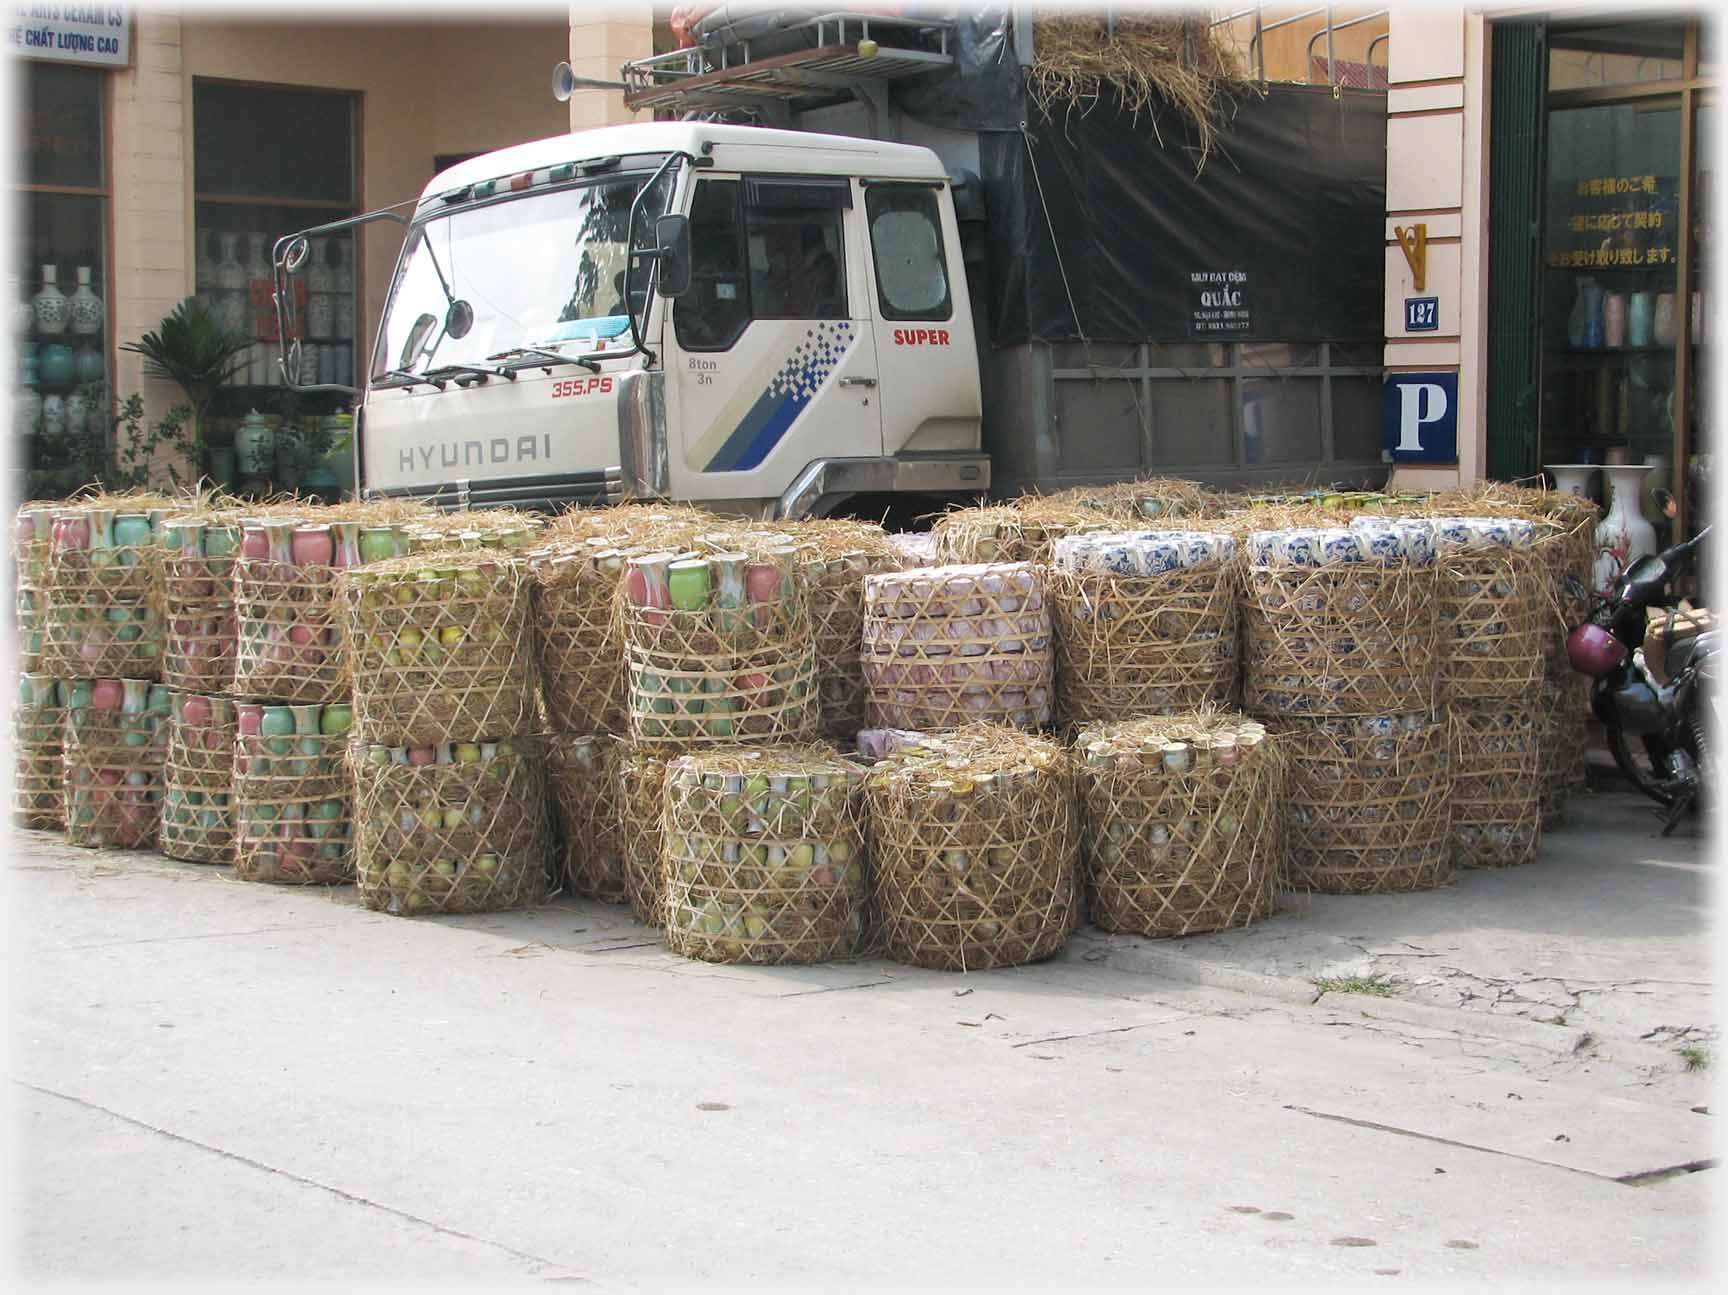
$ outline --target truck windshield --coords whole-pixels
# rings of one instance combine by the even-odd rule
[[[419,373],[449,365],[484,365],[488,357],[519,348],[552,348],[574,356],[630,331],[623,290],[629,210],[647,176],[639,174],[458,210],[415,226],[388,304],[373,367],[374,382],[390,372]],[[637,247],[652,246],[654,219],[664,213],[671,185],[664,177],[638,213]],[[637,312],[641,312],[650,271],[641,263],[631,277]]]

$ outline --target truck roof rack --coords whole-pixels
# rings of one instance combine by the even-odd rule
[[[949,45],[955,28],[948,22],[835,12],[774,30],[772,46],[778,47],[792,33],[807,32],[810,47],[760,56],[762,39],[744,39],[710,52],[696,47],[627,62],[622,69],[628,108],[683,112],[726,111],[776,105],[781,112],[798,111],[851,97],[865,99],[874,84],[951,68],[955,61]]]

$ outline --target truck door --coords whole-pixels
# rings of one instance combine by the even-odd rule
[[[690,207],[691,289],[673,303],[665,348],[672,494],[689,500],[777,498],[812,458],[881,454],[880,404],[876,398],[876,357],[863,255],[863,235],[849,180],[838,177],[699,175]]]
[[[976,346],[951,200],[937,182],[870,180],[861,183],[870,254],[871,312],[875,318],[883,439],[886,452],[977,449],[981,408]]]

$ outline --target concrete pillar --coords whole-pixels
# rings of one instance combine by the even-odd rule
[[[112,188],[114,295],[111,305],[117,346],[137,340],[194,289],[191,225],[190,105],[182,58],[182,23],[176,6],[134,11],[133,66],[113,74],[110,123]],[[113,384],[117,401],[135,392],[144,397],[147,425],[153,425],[185,397],[174,383],[145,377],[142,357],[122,350],[116,354]]]
[[[1481,12],[1399,5],[1390,14],[1385,249],[1385,364],[1388,371],[1455,372],[1458,376],[1458,465],[1400,467],[1393,476],[1398,487],[1442,488],[1480,478],[1486,471],[1485,404],[1482,383],[1486,344],[1486,167],[1485,26]],[[1419,224],[1427,227],[1426,283],[1419,294],[1394,230]],[[1404,327],[1404,298],[1417,295],[1438,297],[1438,329],[1410,334]]]
[[[622,63],[653,54],[653,7],[644,0],[614,0],[606,5],[574,3],[570,9],[569,59],[576,76],[618,81]],[[633,114],[624,107],[622,91],[576,88],[568,104],[571,131],[649,119],[648,114]]]

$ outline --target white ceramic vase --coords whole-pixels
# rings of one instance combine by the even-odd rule
[[[1590,487],[1597,466],[1590,464],[1547,464],[1543,467],[1555,478],[1555,490],[1585,499],[1592,498]]]
[[[49,436],[61,436],[65,430],[65,405],[63,397],[57,394],[50,394],[42,399],[40,418],[42,434]]]
[[[89,414],[89,404],[82,394],[75,391],[67,396],[64,401],[64,419],[67,432],[74,434],[81,434],[87,429]]]
[[[247,281],[246,269],[238,258],[239,234],[224,232],[218,236],[220,256],[216,266],[216,287],[226,293],[244,292]]]
[[[35,329],[39,334],[58,335],[64,331],[70,316],[70,303],[57,286],[57,266],[45,263],[42,267],[43,285],[31,300]]]
[[[306,337],[323,342],[331,339],[335,324],[335,300],[333,294],[325,292],[311,292],[309,296],[306,317]]]
[[[77,286],[69,301],[69,322],[72,333],[81,336],[90,336],[101,332],[105,318],[104,304],[92,287],[92,267],[79,265],[76,269]]]
[[[1656,552],[1655,530],[1639,511],[1639,489],[1649,469],[1645,464],[1633,465],[1609,465],[1602,468],[1609,485],[1609,510],[1595,530],[1596,552],[1594,579],[1597,592],[1607,594],[1620,576],[1637,558]]]

